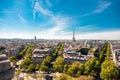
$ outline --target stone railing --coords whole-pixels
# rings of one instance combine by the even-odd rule
[[[11,67],[10,62],[5,54],[0,54],[0,80],[11,80],[14,74],[15,70],[15,68]]]

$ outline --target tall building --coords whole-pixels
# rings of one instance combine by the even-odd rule
[[[72,41],[75,42],[76,41],[75,38],[75,31],[73,31],[73,37]]]
[[[34,39],[36,40],[36,35]]]

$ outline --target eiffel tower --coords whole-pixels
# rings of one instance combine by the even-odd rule
[[[75,42],[76,41],[75,38],[75,31],[73,31],[73,36],[72,41]]]

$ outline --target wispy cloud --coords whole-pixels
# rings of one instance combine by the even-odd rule
[[[68,18],[65,18],[65,17],[60,17],[61,16],[53,17],[51,18],[51,21],[54,21],[54,26],[52,28],[50,28],[43,31],[42,31],[39,33],[39,36],[40,34],[43,34],[43,35],[41,35],[42,38],[45,38],[48,37],[48,36],[52,38],[60,37],[59,36],[64,35],[64,36],[69,33],[64,30],[68,27],[68,23],[67,22],[68,22]],[[45,36],[47,36],[45,37]],[[44,37],[43,37],[44,36]]]
[[[98,5],[97,5],[96,9],[95,9],[90,12],[80,15],[80,17],[83,17],[88,16],[94,14],[101,13],[102,12],[109,7],[112,3],[107,1],[98,1]]]
[[[79,30],[80,33],[88,33],[88,32],[97,30],[99,28],[95,25],[87,25],[83,26],[79,26],[78,30]]]
[[[86,25],[84,26],[79,26],[79,30],[88,29],[90,29],[94,26],[96,25]]]
[[[97,9],[92,12],[94,13],[99,13],[103,11],[108,8],[111,4],[111,2],[102,1],[98,3],[100,4],[95,8]]]
[[[45,0],[47,5],[50,7],[52,6],[52,2],[51,4],[50,0]]]
[[[59,33],[60,36],[63,32],[60,31],[64,31],[66,27],[67,28],[69,23],[70,26],[70,18],[65,16],[59,15],[61,14],[56,14],[56,15],[50,10],[49,9],[42,6],[42,1],[38,2],[40,1],[36,1],[34,4],[33,16],[35,20],[36,16],[36,12],[38,12],[44,16],[47,17],[45,16],[49,17],[48,22],[50,22],[54,25],[50,26],[53,27],[46,30],[42,31],[38,34],[44,34],[44,36],[51,36],[53,39],[56,35],[57,37]],[[49,23],[44,23],[47,24],[51,24]]]
[[[18,16],[20,20],[22,23],[26,23],[26,21],[22,16],[18,14]]]
[[[42,5],[42,1],[38,1],[34,2],[34,0],[32,0],[33,8],[34,8],[33,13],[33,17],[35,21],[36,19],[36,13],[38,12],[44,15],[45,16],[53,16],[53,13],[49,10],[43,7]]]

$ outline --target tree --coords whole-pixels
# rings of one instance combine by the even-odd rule
[[[63,53],[63,51],[61,49],[58,53],[58,55],[62,55]]]
[[[50,66],[52,58],[50,57],[52,56],[47,56],[43,61],[41,64],[40,69],[40,70],[44,71],[48,71],[51,66]]]
[[[34,45],[30,45],[26,46],[24,50],[19,54],[23,56],[25,55],[25,56],[23,60],[20,65],[20,69],[21,68],[25,70],[29,70],[28,71],[32,68],[31,67],[30,65],[32,64],[31,55],[32,57],[32,50]],[[28,69],[28,67],[29,67],[29,68]]]
[[[59,46],[58,44],[53,54],[51,55],[55,58],[58,56]]]
[[[82,74],[83,74],[84,70],[84,68],[83,64],[80,63],[76,61],[77,62],[73,62],[71,66],[71,68],[70,66],[67,72],[70,76],[78,76]]]
[[[40,64],[36,64],[35,69],[35,70],[39,70],[40,68]]]
[[[30,45],[29,47],[26,51],[25,53],[25,57],[31,59],[32,53],[32,47]]]
[[[30,64],[32,63],[30,59],[28,58],[26,58],[21,62],[20,67],[24,69],[27,69]]]
[[[106,45],[106,49],[105,47],[103,51],[105,52],[106,52],[106,56],[105,60],[101,65],[101,69],[100,78],[104,80],[113,80],[118,78],[118,73],[119,75],[118,70],[116,67],[114,62],[110,60],[110,56],[111,52],[110,47],[110,43],[109,41]],[[105,51],[105,50],[106,50],[107,51]]]
[[[118,70],[115,65],[113,61],[111,61],[108,59],[106,59],[102,64],[101,66],[102,70],[100,74],[100,78],[106,80],[110,80],[117,79],[118,75]]]
[[[62,55],[63,53],[64,43],[59,43],[56,48],[52,56],[55,58],[57,58],[57,57]]]
[[[107,49],[107,43],[105,43],[100,53],[99,58],[100,63],[104,62],[106,56],[105,56]]]
[[[56,49],[52,56],[55,58],[58,56],[58,51]]]
[[[49,68],[47,68],[49,67],[43,64],[40,66],[40,70],[43,71],[48,71]]]
[[[109,57],[110,57],[111,50],[110,49],[110,43],[109,41],[107,45],[107,49],[106,56]]]
[[[78,73],[78,75],[82,75],[84,71],[84,65],[83,64],[79,64],[78,67],[77,75]]]
[[[62,72],[63,71],[64,59],[62,57],[58,57],[56,60],[56,61],[53,67],[55,71]]]
[[[14,64],[19,60],[14,56],[12,56],[9,58],[12,63]]]
[[[34,65],[32,64],[30,64],[27,69],[27,71],[33,71],[34,67]]]
[[[61,42],[60,47],[58,54],[59,56],[63,54],[63,52],[64,44],[62,43]]]
[[[24,56],[29,46],[26,46],[19,54],[22,56]]]
[[[70,76],[75,76],[75,67],[70,67],[67,72]]]
[[[103,62],[105,58],[104,53],[105,52],[101,51],[99,57],[99,61],[102,63]]]
[[[58,80],[68,80],[68,79],[67,75],[63,74],[59,76]]]
[[[49,68],[50,66],[52,58],[49,56],[48,56],[43,60],[44,61],[40,64],[48,66]]]
[[[64,73],[67,73],[68,67],[67,63],[66,65],[65,63],[63,70]]]
[[[26,58],[32,59],[31,58],[32,54],[27,52],[26,53]]]
[[[85,71],[84,74],[88,74],[87,75],[91,73],[95,68],[94,67],[96,63],[96,59],[98,58],[95,57],[90,58],[85,64],[84,67],[85,67]]]

